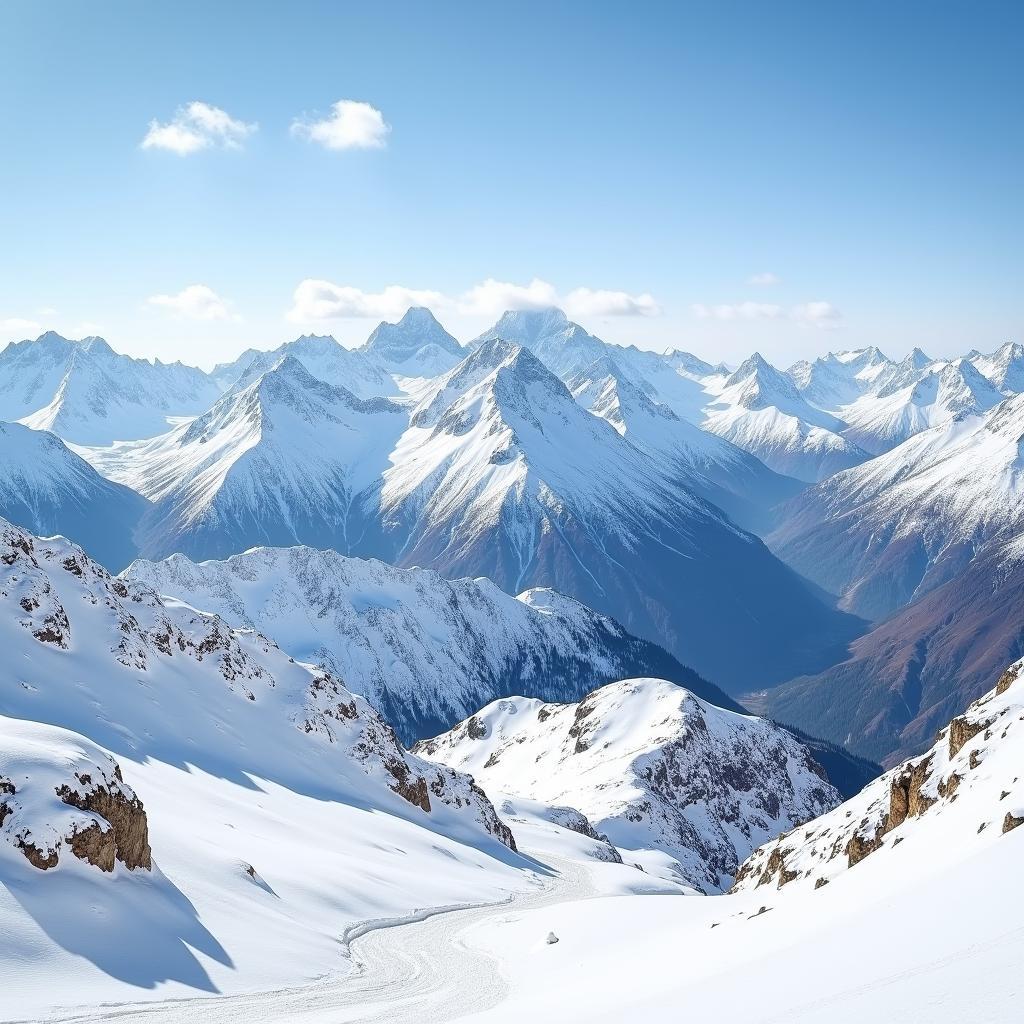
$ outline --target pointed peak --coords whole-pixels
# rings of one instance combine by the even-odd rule
[[[429,308],[421,306],[415,306],[409,308],[398,322],[398,325],[408,327],[440,326],[439,322]]]
[[[91,354],[103,356],[115,356],[116,354],[107,341],[101,337],[97,336],[91,336],[82,339],[79,344],[81,348]]]
[[[935,361],[930,357],[920,348],[915,347],[902,362],[902,363],[915,369],[921,369]]]

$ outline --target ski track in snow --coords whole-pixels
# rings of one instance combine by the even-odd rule
[[[406,919],[370,922],[350,928],[348,944],[353,969],[347,974],[274,991],[156,1002],[120,1003],[60,1012],[42,1019],[51,1024],[83,1024],[141,1022],[145,1024],[254,1024],[286,1021],[290,1024],[366,1024],[386,1021],[390,1024],[434,1024],[485,1011],[502,1002],[509,990],[494,957],[467,944],[464,937],[471,928],[497,915],[505,916],[598,895],[585,865],[545,855],[544,862],[557,873],[538,891],[517,894],[502,903],[420,912]],[[25,1018],[0,1024],[27,1024]]]

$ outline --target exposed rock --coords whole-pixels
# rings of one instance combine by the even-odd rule
[[[1002,826],[1002,831],[1004,834],[1024,824],[1024,817],[1018,817],[1007,811]]]
[[[146,813],[140,800],[121,783],[119,769],[115,769],[119,785],[113,788],[93,784],[89,776],[78,776],[78,780],[85,792],[77,791],[66,785],[58,789],[57,793],[65,803],[98,815],[109,823],[110,829],[103,833],[102,862],[84,854],[72,843],[73,852],[106,871],[112,871],[115,858],[131,870],[141,867],[149,870],[152,866],[152,854],[148,839],[148,823]],[[80,843],[82,850],[100,849],[93,840],[87,843]]]

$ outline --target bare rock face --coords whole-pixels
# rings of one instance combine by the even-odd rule
[[[104,752],[73,732],[46,725],[0,717],[0,839],[17,849],[34,868],[45,871],[57,866],[65,851],[109,874],[118,862],[129,870],[152,868],[146,811],[133,790],[124,782],[118,765]]]
[[[770,884],[780,888],[799,879],[812,881],[814,890],[881,851],[918,836],[923,856],[933,856],[937,847],[948,847],[950,824],[955,821],[964,843],[991,841],[1024,823],[1024,788],[1020,766],[1024,761],[1024,684],[1018,682],[1024,659],[1003,673],[996,688],[949,722],[929,751],[892,769],[843,805],[755,851],[738,872],[734,888],[750,888]],[[942,837],[930,845],[927,832],[940,811],[944,819]]]

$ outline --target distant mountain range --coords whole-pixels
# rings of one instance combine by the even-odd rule
[[[734,370],[679,350],[658,353],[606,343],[555,309],[510,312],[464,347],[426,309],[411,309],[396,323],[382,323],[357,350],[326,336],[306,335],[269,352],[251,350],[211,372],[119,356],[100,338],[69,341],[51,332],[0,351],[0,416],[12,421],[0,433],[7,473],[0,481],[0,512],[38,533],[64,532],[116,570],[135,557],[227,558],[252,547],[311,547],[433,570],[448,578],[486,576],[509,595],[540,586],[575,598],[724,688],[804,731],[887,760],[919,748],[929,727],[987,687],[998,663],[1023,652],[1003,608],[1015,591],[1019,437],[1024,435],[1016,391],[1024,381],[1024,349],[1015,344],[942,362],[917,349],[897,363],[875,348],[829,354],[780,370],[756,353]],[[429,702],[408,720],[446,722],[488,695],[483,682],[433,720]],[[973,655],[981,635],[994,638],[987,654]]]

